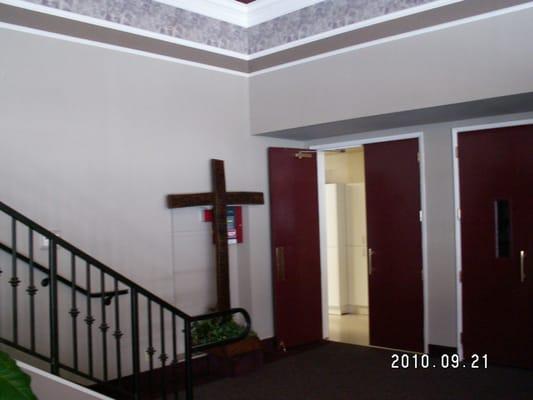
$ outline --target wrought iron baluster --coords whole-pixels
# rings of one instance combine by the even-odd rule
[[[92,308],[91,299],[92,299],[90,295],[91,291],[91,277],[90,264],[87,260],[86,265],[86,283],[87,293],[86,297],[87,315],[85,319],[87,326],[88,352],[88,363],[89,375],[93,378],[93,347],[92,326],[95,320],[92,314]]]
[[[118,281],[115,277],[114,282],[114,286],[115,308],[115,330],[113,334],[116,342],[116,350],[117,372],[117,383],[120,384],[120,379],[122,378],[121,357],[121,352],[120,341],[123,335],[120,329],[120,308],[118,292]]]
[[[118,387],[119,391],[128,390],[134,400],[140,400],[141,395],[140,384],[141,368],[140,321],[139,298],[141,294],[148,302],[148,332],[149,380],[152,391],[154,383],[161,384],[162,398],[172,397],[176,400],[183,383],[177,379],[178,363],[178,344],[181,349],[182,321],[184,337],[185,396],[180,396],[189,400],[193,399],[193,379],[192,356],[194,351],[207,348],[212,346],[192,346],[192,324],[196,321],[213,318],[213,314],[192,317],[139,286],[51,232],[0,202],[0,211],[8,215],[7,231],[11,228],[11,245],[0,243],[0,250],[7,253],[9,282],[12,287],[7,296],[13,299],[13,316],[7,318],[14,324],[9,329],[5,342],[40,359],[50,363],[52,373],[58,375],[60,371],[68,371],[103,385],[116,374],[109,369],[107,347],[109,323],[113,322],[117,362]],[[35,320],[37,311],[35,303],[37,292],[35,270],[44,274],[43,285],[48,287],[50,351],[36,352],[36,332],[39,326]],[[123,374],[124,365],[121,352],[121,343],[120,303],[119,296],[130,292],[132,349],[132,385],[127,387]],[[58,299],[58,284],[66,285],[62,290],[68,296],[70,287],[71,306],[68,311],[71,317],[72,329],[73,366],[60,357]],[[88,375],[84,365],[80,366],[78,329],[78,318],[84,310],[77,292],[86,297],[86,322],[88,345]],[[94,345],[99,336],[93,337],[94,312],[98,313],[98,303],[92,308],[92,297],[101,297],[101,324],[97,326],[101,332],[103,360],[93,357]],[[30,320],[26,316],[18,317],[18,289],[22,279],[29,297]],[[35,235],[41,235],[49,241],[47,265],[41,265],[35,254]],[[158,327],[161,334],[161,350],[158,358],[163,375],[157,379],[154,369],[154,330]],[[20,254],[16,249],[22,245],[17,242],[21,224],[28,229],[28,255]],[[59,256],[70,254],[70,279],[58,274],[60,263]],[[21,328],[29,322],[30,343],[22,345]],[[19,274],[18,262],[28,266],[28,286]],[[159,310],[159,327],[153,326],[152,313],[154,303]],[[167,322],[172,324],[172,344],[167,343],[165,333]],[[106,317],[106,308],[115,297],[114,316]],[[241,312],[245,316],[248,330],[251,322],[248,315],[243,309],[231,309],[229,313]],[[95,374],[93,361],[98,361],[98,365],[102,364],[104,380],[99,371]],[[80,263],[86,263],[86,282],[83,286],[83,274]],[[174,388],[174,396],[168,396],[166,388],[170,383]],[[106,278],[113,288],[106,292]],[[26,305],[22,303],[20,307],[27,311]],[[100,275],[100,287],[98,287],[98,271]],[[93,269],[95,279],[91,282]],[[66,344],[70,349],[70,338]]]
[[[131,321],[132,343],[132,356],[133,378],[133,395],[135,400],[140,399],[140,383],[139,379],[140,375],[140,355],[139,332],[138,298],[137,289],[133,287],[130,290],[131,301],[130,299],[131,307]]]
[[[78,367],[78,346],[77,323],[77,318],[80,313],[77,307],[76,286],[76,259],[75,255],[71,252],[71,308],[69,312],[71,316],[72,320],[72,331],[73,361],[74,367],[77,371]]]
[[[11,230],[12,236],[12,276],[9,282],[12,287],[12,306],[13,310],[12,319],[12,330],[13,342],[18,345],[18,287],[20,283],[20,279],[18,278],[17,261],[17,222],[15,218],[12,218]]]
[[[103,380],[106,381],[108,380],[108,375],[107,352],[107,330],[110,328],[106,321],[105,286],[105,278],[104,271],[100,270],[101,299],[101,313],[102,321],[100,327],[99,327],[102,333],[102,340],[103,362]]]
[[[185,353],[185,392],[186,400],[193,400],[193,388],[192,365],[192,348],[191,325],[191,321],[188,319],[184,319],[184,331]]]
[[[172,312],[172,341],[173,361],[172,359],[173,372],[172,376],[173,376],[175,380],[174,385],[174,400],[178,400],[179,384],[179,380],[175,378],[177,377],[178,363],[178,356],[177,337],[176,318],[176,314]]]
[[[150,299],[151,298],[147,298],[148,314],[148,333],[149,345],[146,352],[147,352],[149,359],[149,383],[150,393],[152,393],[153,383],[153,357],[155,353],[155,350],[153,346],[152,320],[152,303]]]
[[[28,228],[28,237],[29,255],[28,253],[29,261],[29,285],[26,291],[30,297],[29,307],[30,309],[30,345],[31,351],[35,352],[36,345],[35,344],[35,296],[38,290],[35,285],[34,276],[34,239],[33,230],[30,228]]]
[[[49,238],[49,266],[50,274],[49,293],[50,299],[49,304],[50,312],[50,348],[51,372],[56,375],[59,375],[59,340],[58,336],[59,332],[58,327],[58,304],[57,281],[57,244],[54,238]]]
[[[166,364],[168,357],[165,352],[165,334],[164,313],[164,309],[160,304],[160,328],[161,350],[159,358],[161,362],[161,388],[162,400],[166,400],[167,396],[166,391]]]

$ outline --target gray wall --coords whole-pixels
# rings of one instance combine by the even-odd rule
[[[429,343],[446,346],[456,346],[457,318],[456,302],[455,223],[455,216],[453,182],[453,172],[452,129],[456,127],[472,126],[528,119],[533,119],[533,113],[524,113],[502,116],[409,127],[364,133],[355,135],[347,135],[309,142],[308,145],[316,145],[342,142],[351,140],[419,132],[424,133],[425,172],[424,180],[426,193],[427,216],[428,296],[427,301],[428,307]]]
[[[533,53],[530,48],[533,35],[533,7],[529,9],[419,35],[396,40],[304,62],[277,70],[257,74],[250,79],[251,101],[251,128],[255,134],[329,122],[457,103],[533,91]]]
[[[61,231],[62,236],[169,301],[192,313],[204,310],[214,301],[209,291],[213,270],[194,255],[206,253],[206,232],[197,210],[166,210],[164,202],[165,194],[210,191],[209,158],[225,159],[228,190],[258,190],[268,193],[266,146],[288,146],[300,143],[255,137],[250,134],[364,116],[530,91],[533,87],[533,56],[531,44],[533,9],[350,52],[247,78],[190,66],[0,29],[0,199],[51,229]],[[449,124],[440,125],[392,130],[386,134],[426,129],[426,146],[430,272],[430,343],[455,346],[455,307],[453,213]],[[268,212],[268,195],[266,205],[245,208],[245,243],[231,249],[232,268],[238,275],[232,280],[233,302],[251,310],[255,328],[262,338],[273,335]],[[184,248],[190,250],[191,256],[181,256]]]
[[[172,250],[182,242],[174,243],[173,227],[187,226],[192,211],[198,230],[200,210],[166,210],[165,197],[168,193],[202,192],[211,190],[210,157],[226,160],[227,190],[250,190],[266,192],[267,205],[245,208],[245,243],[232,248],[232,262],[238,262],[237,279],[233,279],[233,285],[242,296],[232,301],[249,309],[252,314],[255,329],[262,338],[273,335],[268,210],[267,147],[273,145],[294,145],[299,143],[250,136],[248,83],[245,77],[115,51],[2,29],[0,37],[0,199],[50,229],[59,230],[64,238],[170,302],[192,313],[205,312],[213,296],[206,294],[211,286],[203,277],[213,274],[214,266],[191,262]],[[188,240],[191,253],[200,254],[212,251],[211,245],[201,240]]]
[[[489,98],[533,91],[533,54],[531,47],[533,7],[431,32],[355,49],[256,74],[250,78],[251,121],[252,135],[332,122]],[[456,346],[455,253],[451,135],[452,126],[469,125],[516,117],[509,116],[405,128],[318,140],[308,144],[341,142],[350,138],[371,137],[424,130],[426,159],[426,182],[428,214],[429,300],[429,343]],[[313,127],[314,134],[322,127]]]

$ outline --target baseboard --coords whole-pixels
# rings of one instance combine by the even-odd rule
[[[457,354],[457,348],[455,347],[444,346],[438,345],[429,344],[428,348],[430,356],[438,358],[445,354],[450,355]]]
[[[364,306],[358,305],[349,304],[347,307],[347,313],[361,315],[369,315],[369,310],[368,306]]]
[[[335,315],[353,314],[362,315],[369,315],[369,310],[368,306],[355,305],[351,304],[347,304],[342,306],[328,306],[328,314]]]
[[[328,306],[328,314],[335,315],[342,315],[342,312],[340,307],[336,306]]]

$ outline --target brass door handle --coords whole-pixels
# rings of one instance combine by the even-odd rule
[[[524,250],[521,250],[520,253],[520,275],[521,283],[524,283],[526,278],[525,267],[525,260],[526,254]]]
[[[275,247],[276,266],[278,278],[281,282],[286,280],[285,265],[285,261],[284,248],[282,247]]]
[[[372,261],[372,256],[376,253],[370,248],[368,248],[368,274],[369,276],[372,275],[373,270]]]

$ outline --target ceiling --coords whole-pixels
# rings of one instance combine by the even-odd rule
[[[184,10],[245,28],[249,28],[310,7],[320,3],[325,3],[327,8],[331,8],[346,7],[347,4],[351,3],[351,7],[366,8],[363,4],[371,0],[357,0],[357,2],[349,0],[243,0],[151,0],[147,3],[153,2],[160,3],[174,7],[176,9]],[[428,0],[373,0],[375,1],[387,3],[401,2],[414,3],[426,2]],[[51,1],[47,1],[49,5]],[[166,14],[170,14],[167,10]]]

